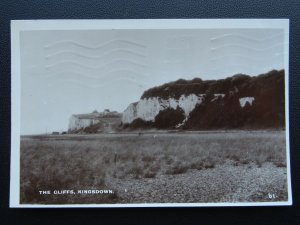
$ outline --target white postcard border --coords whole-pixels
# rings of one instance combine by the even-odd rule
[[[291,182],[290,159],[289,122],[289,19],[134,19],[116,20],[15,20],[11,21],[11,166],[10,189],[10,208],[82,208],[97,207],[112,208],[135,207],[220,207],[229,206],[233,207],[242,206],[275,206],[292,205],[292,191]],[[251,203],[247,202],[227,203],[175,203],[119,204],[70,204],[58,205],[26,204],[20,204],[20,109],[20,98],[21,94],[20,75],[20,31],[47,30],[86,30],[129,29],[218,29],[243,28],[264,28],[284,29],[284,62],[286,74],[285,79],[285,95],[286,145],[287,167],[288,201],[264,202],[259,202]]]

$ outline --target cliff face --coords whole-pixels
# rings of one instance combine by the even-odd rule
[[[204,96],[200,95],[191,94],[187,96],[183,95],[178,98],[180,99],[173,98],[163,99],[160,97],[153,97],[141,99],[139,102],[130,104],[123,114],[122,121],[124,123],[132,123],[134,120],[139,118],[145,121],[155,122],[155,118],[159,115],[159,113],[167,109],[171,109],[175,110],[179,108],[183,110],[183,114],[187,117],[189,116],[190,112],[194,109],[197,104],[201,104]]]
[[[83,129],[89,126],[91,126],[99,122],[99,120],[95,118],[96,119],[88,118],[79,118],[75,115],[72,115],[69,121],[69,130],[71,131]]]
[[[72,115],[69,121],[69,127],[68,132],[71,133],[110,133],[114,132],[118,130],[121,123],[121,114],[117,112],[111,112],[108,110],[103,111],[105,112],[95,112],[86,114],[82,114]]]
[[[283,70],[278,71],[274,70],[264,74],[254,77],[240,74],[235,76],[220,80],[212,80],[204,81],[198,78],[191,80],[180,80],[168,83],[161,86],[152,88],[144,92],[141,98],[138,102],[130,104],[123,114],[122,121],[124,127],[139,128],[149,127],[166,129],[231,129],[256,129],[283,128],[285,124],[285,105],[284,74]]]

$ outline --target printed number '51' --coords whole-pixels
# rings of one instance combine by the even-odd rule
[[[268,193],[269,200],[270,199],[275,199],[277,196],[274,194]]]

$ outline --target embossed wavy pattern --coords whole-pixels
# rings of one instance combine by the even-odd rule
[[[132,41],[120,39],[114,39],[102,44],[91,46],[93,45],[88,45],[82,44],[73,40],[64,40],[60,41],[47,45],[45,45],[45,48],[50,48],[59,47],[67,45],[71,45],[82,48],[91,49],[100,49],[104,47],[109,45],[113,45],[123,43],[127,45],[130,45],[142,48],[145,48],[146,46],[142,44]]]
[[[218,40],[225,41],[223,40],[228,39],[232,40],[233,38],[238,39],[245,40],[253,42],[268,42],[278,38],[282,39],[284,35],[284,33],[283,32],[279,32],[278,34],[271,36],[270,36],[266,38],[255,38],[244,35],[234,33],[230,33],[214,37],[209,40],[214,41],[220,41]]]
[[[133,41],[119,39],[115,39],[107,42],[96,45],[88,45],[72,40],[65,40],[57,42],[44,46],[45,54],[45,77],[49,79],[52,78],[49,82],[57,82],[55,81],[68,82],[81,86],[92,87],[103,87],[103,84],[113,84],[113,81],[118,81],[134,83],[136,85],[145,84],[148,76],[144,73],[144,69],[148,66],[145,62],[146,56],[146,46],[140,43]]]
[[[96,74],[84,73],[74,69],[72,70],[63,70],[56,72],[51,73],[45,76],[47,78],[57,77],[60,78],[68,76],[72,76],[72,74],[77,77],[83,77],[86,79],[96,79],[100,81],[105,78],[110,78],[111,76],[116,77],[121,76],[128,77],[136,79],[139,78],[139,80],[140,80],[146,77],[146,75],[135,72],[135,71],[123,69],[117,70],[119,69],[111,69],[113,70],[106,72],[108,73]]]
[[[214,61],[227,60],[228,58],[228,57],[232,59],[236,59],[243,60],[247,62],[252,61],[252,62],[261,63],[265,63],[270,61],[271,62],[276,58],[281,57],[285,54],[282,53],[278,53],[266,58],[268,57],[263,57],[259,55],[257,56],[259,57],[253,57],[241,54],[229,54],[212,58],[211,57],[210,61]]]
[[[95,66],[83,64],[75,61],[70,60],[66,60],[62,61],[52,64],[46,65],[46,68],[54,68],[56,67],[69,65],[74,66],[86,68],[86,69],[101,70],[107,67],[112,67],[114,63],[123,64],[123,65],[126,64],[132,65],[143,68],[147,67],[146,65],[129,60],[125,59],[117,59],[112,62],[107,63],[103,63],[105,64]]]
[[[280,30],[278,34],[263,38],[256,38],[238,34],[230,33],[219,36],[213,37],[210,40],[210,61],[213,66],[213,70],[217,71],[221,71],[225,66],[234,68],[242,72],[247,71],[251,71],[255,72],[255,67],[264,68],[267,70],[272,69],[277,66],[283,66],[284,53],[284,49],[287,45],[284,41],[284,35]]]
[[[106,52],[93,53],[85,54],[81,52],[72,51],[70,50],[62,51],[58,51],[54,53],[46,55],[46,56],[44,57],[48,59],[57,57],[61,55],[65,57],[67,57],[71,55],[73,55],[77,56],[81,58],[94,59],[100,59],[105,58],[111,55],[119,54],[124,53],[129,55],[130,56],[135,56],[144,58],[146,55],[139,52],[134,51],[129,49],[123,48],[114,48],[116,49],[106,51]]]
[[[278,44],[262,48],[257,48],[252,46],[239,44],[228,44],[216,47],[212,47],[211,50],[213,51],[217,51],[224,48],[231,48],[229,49],[235,48],[240,49],[244,49],[248,51],[267,52],[265,51],[276,50],[279,48],[283,48],[281,47],[285,44],[283,43],[278,43]]]
[[[88,88],[93,88],[91,89],[99,88],[103,88],[108,86],[112,84],[121,83],[121,84],[125,82],[133,84],[135,86],[144,90],[144,88],[147,84],[147,83],[126,77],[118,77],[120,78],[115,78],[108,81],[94,82],[96,83],[87,82],[86,80],[82,80],[73,78],[63,78],[59,80],[53,80],[48,83],[50,87],[53,86],[61,85],[65,86],[66,83],[70,83],[75,85],[79,87]]]

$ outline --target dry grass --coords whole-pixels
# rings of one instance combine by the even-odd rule
[[[271,163],[278,167],[286,167],[286,157],[284,132],[225,132],[221,133],[190,133],[172,134],[162,133],[154,136],[150,134],[138,135],[133,134],[123,135],[73,136],[69,136],[22,138],[21,143],[21,203],[52,203],[56,204],[89,203],[116,203],[122,200],[115,189],[114,195],[76,195],[71,197],[67,195],[49,196],[39,195],[37,190],[84,189],[112,189],[107,186],[107,181],[111,179],[154,179],[160,175],[171,175],[183,174],[190,170],[206,170],[213,169],[218,165],[230,162],[233,166],[254,165],[260,167],[265,163]]]

